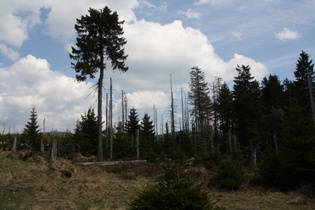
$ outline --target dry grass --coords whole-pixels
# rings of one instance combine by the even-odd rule
[[[59,159],[54,167],[49,167],[43,157],[39,156],[33,156],[26,161],[20,160],[18,154],[6,152],[0,150],[0,209],[33,209],[31,210],[43,209],[126,209],[128,205],[128,201],[135,196],[137,192],[145,187],[158,173],[156,165],[129,166],[105,167],[93,165],[86,166],[75,164],[68,160]],[[300,194],[296,193],[291,193],[285,194],[278,192],[267,191],[263,189],[257,188],[253,189],[249,187],[237,192],[221,192],[214,190],[209,190],[210,196],[217,200],[219,204],[229,209],[300,209],[315,209],[315,203],[314,199],[306,198]],[[206,181],[210,175],[204,170],[195,169],[191,172],[197,175],[203,180]]]
[[[7,152],[0,151],[0,209],[71,209],[126,209],[127,205],[127,201],[146,185],[149,179],[134,176],[132,179],[122,179],[120,175],[106,172],[104,168],[97,166],[83,166],[74,164],[67,160],[59,159],[53,168],[48,166],[43,158],[39,156],[32,157],[25,161],[19,160],[18,155]],[[71,174],[70,178],[63,175],[63,172],[67,172],[67,174]]]

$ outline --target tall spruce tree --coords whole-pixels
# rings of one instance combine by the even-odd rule
[[[189,94],[188,96],[190,100],[190,104],[192,105],[192,115],[194,118],[194,125],[197,135],[197,139],[200,141],[205,141],[207,131],[206,133],[207,126],[209,123],[211,111],[210,109],[211,105],[211,102],[209,94],[210,92],[208,84],[205,80],[204,72],[198,67],[192,67],[191,70],[190,74],[190,78],[191,82],[189,83],[190,89]]]
[[[285,99],[284,87],[281,83],[277,75],[269,75],[269,77],[264,77],[262,81],[262,87],[261,87],[263,107],[263,115],[262,119],[265,138],[270,141],[266,143],[272,142],[274,146],[277,156],[279,152],[278,139],[278,135],[280,132],[283,122],[284,112],[283,107],[284,109]]]
[[[39,150],[41,135],[40,131],[40,127],[38,124],[37,118],[37,114],[34,105],[31,110],[31,112],[29,120],[25,126],[23,133],[23,137],[25,140],[25,142],[29,144],[34,149],[35,147],[35,150]]]
[[[102,138],[102,93],[104,73],[106,66],[106,61],[111,60],[112,69],[118,69],[123,72],[127,71],[129,69],[125,65],[125,61],[127,57],[124,52],[124,45],[126,44],[126,40],[122,36],[124,32],[121,26],[125,21],[119,21],[117,12],[113,12],[106,6],[104,9],[98,10],[90,8],[88,11],[90,15],[81,16],[75,25],[75,29],[78,35],[77,40],[76,47],[72,47],[72,53],[69,54],[70,58],[76,62],[70,64],[75,69],[77,81],[85,81],[89,78],[93,79],[97,75],[99,75],[97,84],[98,98],[98,128],[97,161],[103,161]]]
[[[228,150],[232,151],[231,131],[232,127],[233,111],[233,96],[227,84],[225,82],[221,87],[219,93],[217,101],[218,105],[217,104],[217,109],[220,120],[220,129],[222,130],[223,134],[223,138],[224,142],[227,142],[228,148]]]
[[[296,79],[294,83],[296,90],[296,96],[298,99],[301,106],[306,107],[306,116],[308,116],[313,119],[314,123],[315,121],[315,114],[314,93],[314,65],[310,59],[309,60],[309,56],[306,52],[302,51],[296,65],[296,70],[294,73]]]
[[[237,66],[238,76],[234,80],[234,91],[233,89],[235,119],[236,127],[236,132],[240,145],[244,152],[249,149],[251,156],[251,163],[252,167],[256,167],[256,163],[257,145],[260,140],[259,130],[261,115],[260,91],[258,82],[251,75],[250,70],[250,66]]]

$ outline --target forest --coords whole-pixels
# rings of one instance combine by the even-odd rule
[[[204,73],[199,67],[191,67],[188,97],[188,105],[183,106],[181,126],[176,130],[174,115],[174,107],[170,112],[170,121],[164,124],[165,133],[157,135],[155,131],[157,126],[147,113],[141,119],[135,108],[131,108],[127,117],[111,129],[108,125],[102,133],[103,149],[106,160],[129,160],[140,159],[152,162],[158,162],[167,159],[177,160],[194,159],[194,165],[202,166],[208,169],[218,168],[222,164],[240,165],[246,169],[255,171],[257,175],[255,183],[283,190],[297,189],[303,185],[314,186],[315,169],[314,112],[314,77],[313,64],[306,52],[302,51],[296,65],[294,82],[287,79],[282,81],[275,75],[270,75],[259,82],[251,75],[250,66],[237,66],[238,76],[234,78],[234,83],[232,89],[218,77],[211,85],[206,80]],[[98,121],[94,109],[89,109],[87,113],[82,114],[73,132],[69,131],[61,134],[41,131],[38,123],[35,107],[33,107],[28,121],[22,134],[1,134],[1,140],[2,144],[12,144],[14,137],[19,142],[28,144],[36,151],[44,150],[42,144],[49,144],[51,139],[56,139],[59,146],[73,143],[79,145],[81,153],[86,156],[97,155],[97,137]]]
[[[189,161],[193,166],[205,168],[214,172],[209,184],[222,189],[239,190],[246,181],[256,185],[283,191],[296,190],[304,187],[315,190],[315,135],[314,131],[315,121],[314,89],[315,79],[314,65],[308,54],[302,50],[297,60],[294,72],[295,79],[292,81],[286,78],[282,80],[276,75],[269,75],[258,82],[251,74],[251,66],[240,64],[235,68],[237,74],[231,87],[219,77],[210,82],[205,77],[204,71],[196,65],[190,69],[189,93],[182,93],[180,121],[175,118],[174,98],[171,84],[170,89],[170,109],[169,120],[162,125],[162,133],[157,133],[158,123],[155,116],[151,116],[147,113],[140,117],[136,109],[128,106],[121,97],[122,120],[113,126],[111,98],[106,104],[106,120],[102,120],[102,98],[103,80],[105,68],[104,59],[111,60],[112,67],[123,72],[128,70],[124,62],[127,58],[123,47],[126,41],[122,36],[123,32],[122,25],[124,21],[119,21],[117,13],[106,7],[102,10],[89,9],[90,16],[82,16],[75,26],[78,35],[76,47],[72,47],[72,52],[69,56],[72,61],[71,66],[75,70],[77,81],[85,81],[89,78],[95,78],[95,74],[99,71],[99,77],[95,87],[98,94],[98,106],[97,113],[91,108],[77,120],[75,130],[59,133],[41,131],[37,118],[36,108],[32,107],[29,119],[22,134],[1,134],[0,139],[2,150],[18,150],[20,145],[28,145],[31,150],[44,152],[52,140],[57,140],[59,148],[68,145],[78,145],[81,154],[99,162],[106,160],[145,160],[151,163],[160,163],[166,160],[179,161]],[[183,95],[188,95],[187,100],[183,100]],[[245,177],[251,171],[252,177]],[[102,23],[97,29],[98,23]]]

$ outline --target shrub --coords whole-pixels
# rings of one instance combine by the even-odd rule
[[[196,179],[187,173],[183,173],[185,168],[183,164],[175,163],[171,162],[167,162],[162,168],[163,174],[158,180],[156,184],[147,187],[142,191],[139,194],[130,204],[130,210],[139,210],[143,209],[149,210],[178,209],[203,210],[220,209],[220,207],[215,206],[215,202],[209,198],[207,193],[202,187],[201,183],[198,183]]]
[[[245,180],[244,168],[243,168],[242,164],[238,161],[229,158],[221,161],[210,183],[222,189],[231,190],[237,190],[241,187]]]

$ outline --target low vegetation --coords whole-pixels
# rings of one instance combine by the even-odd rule
[[[47,162],[42,154],[34,154],[26,160],[20,159],[20,154],[9,151],[4,151],[0,150],[0,209],[43,209],[128,209],[130,203],[148,187],[154,185],[161,176],[160,164],[156,163],[147,163],[139,165],[124,165],[107,167],[95,165],[80,165],[75,162],[84,160],[84,157],[78,156],[75,160],[71,161],[59,158],[54,166],[49,166]],[[209,187],[207,184],[214,173],[202,168],[198,168],[190,167],[187,171],[205,183],[202,187],[202,190],[206,190],[210,200],[217,203],[215,205],[228,209],[315,209],[315,201],[308,190],[302,188],[298,191],[285,193],[258,188],[245,183],[238,191],[224,191]],[[246,178],[247,182],[251,179],[249,173]]]

